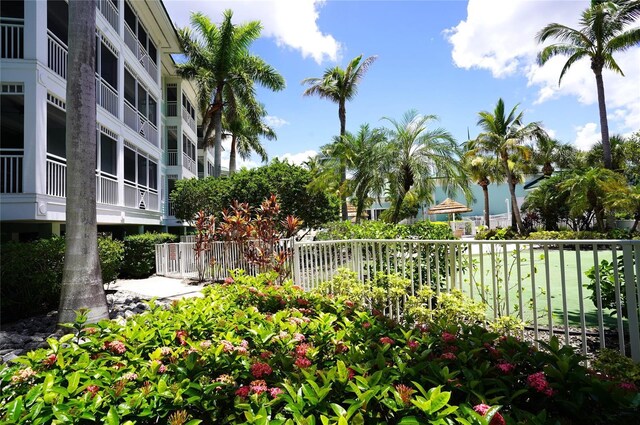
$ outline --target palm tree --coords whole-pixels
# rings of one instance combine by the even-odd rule
[[[572,145],[564,144],[557,140],[549,137],[540,137],[535,139],[534,144],[529,148],[532,152],[532,159],[535,165],[540,166],[543,175],[546,179],[551,176],[555,170],[554,165],[563,168],[569,168],[575,161],[576,150]]]
[[[494,158],[475,154],[473,151],[467,150],[463,157],[463,164],[466,174],[482,188],[484,201],[484,222],[488,229],[490,229],[490,211],[488,187],[491,183],[502,179],[502,170],[498,161]]]
[[[517,113],[518,104],[506,116],[504,101],[500,98],[492,112],[484,111],[480,112],[478,124],[484,131],[473,141],[469,142],[471,148],[474,152],[495,155],[502,166],[506,182],[509,188],[512,210],[515,217],[516,225],[519,232],[525,232],[515,193],[515,176],[513,159],[517,157],[527,159],[530,155],[530,149],[523,144],[527,139],[547,136],[538,123],[523,124],[523,112]]]
[[[235,109],[239,103],[246,107],[248,116],[255,122],[259,120],[260,108],[255,98],[254,82],[274,91],[282,90],[285,86],[284,78],[262,59],[249,53],[249,47],[260,35],[261,25],[257,20],[234,26],[231,21],[233,13],[230,9],[223,12],[223,20],[218,27],[205,15],[199,12],[191,14],[191,24],[195,30],[184,28],[177,30],[185,54],[188,59],[185,63],[177,65],[179,75],[184,78],[196,80],[199,92],[199,104],[204,111],[203,118],[204,140],[207,145],[213,133],[214,157],[214,176],[219,177],[221,172],[222,136],[222,117],[224,108]]]
[[[353,99],[356,96],[359,83],[371,65],[378,58],[374,55],[362,60],[363,54],[351,60],[345,69],[338,67],[328,68],[320,78],[308,78],[302,81],[303,85],[309,86],[302,95],[307,96],[316,95],[322,98],[327,99],[338,104],[338,114],[340,122],[340,137],[344,136],[346,132],[346,102]],[[346,196],[342,196],[342,216],[343,220],[348,220]],[[341,186],[346,179],[346,169],[341,169]]]
[[[555,39],[560,42],[545,47],[538,55],[538,63],[542,65],[555,56],[560,55],[569,57],[560,74],[559,84],[567,71],[574,63],[583,58],[589,58],[596,80],[599,109],[601,133],[605,167],[611,169],[612,164],[602,71],[606,68],[625,76],[613,57],[614,53],[625,51],[640,42],[640,28],[628,28],[640,15],[640,1],[634,0],[592,0],[590,6],[582,12],[578,30],[561,24],[553,23],[543,28],[537,35],[537,39],[540,44],[548,39]]]
[[[608,199],[608,202],[612,209],[632,214],[635,222],[629,232],[633,234],[638,228],[640,221],[640,184],[629,186],[627,186],[624,191],[611,193]]]
[[[571,176],[561,184],[561,189],[570,191],[568,201],[572,215],[577,216],[583,215],[586,212],[592,212],[595,217],[598,230],[605,231],[605,220],[606,210],[611,207],[611,200],[615,197],[625,192],[626,187],[624,179],[621,175],[610,170],[597,167],[580,171]]]
[[[461,163],[456,159],[461,156],[457,145],[452,135],[442,128],[428,130],[427,125],[438,118],[434,115],[421,115],[415,110],[407,111],[401,120],[397,121],[387,117],[382,118],[390,123],[392,128],[387,130],[388,141],[386,150],[387,162],[385,166],[387,177],[388,189],[393,203],[390,218],[392,222],[396,223],[401,219],[400,214],[404,201],[411,199],[418,201],[432,201],[434,192],[437,184],[441,183],[449,194],[453,195],[457,189],[462,189],[467,198],[471,198],[467,183],[468,181]]]
[[[250,158],[252,152],[257,153],[263,162],[268,161],[268,155],[263,145],[261,144],[260,137],[264,137],[269,140],[274,140],[277,138],[274,130],[265,123],[263,118],[267,115],[263,105],[260,105],[260,110],[259,114],[261,118],[259,122],[252,122],[247,110],[244,106],[237,107],[234,116],[227,117],[226,114],[223,118],[223,123],[228,135],[231,137],[231,142],[229,162],[229,175],[234,174],[236,170],[236,156],[239,155],[242,159],[246,159]]]
[[[66,131],[67,175],[66,224],[66,243],[58,323],[75,322],[77,310],[88,308],[87,321],[96,322],[109,317],[107,303],[102,280],[98,251],[97,237],[95,173],[96,141],[95,123],[96,119],[95,78],[95,1],[75,1],[69,3],[69,20],[74,24],[69,26],[69,71],[66,90],[67,108]]]

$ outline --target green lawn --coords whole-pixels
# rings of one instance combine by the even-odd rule
[[[580,326],[580,304],[579,281],[576,252],[565,250],[563,262],[559,250],[548,250],[548,274],[545,267],[544,250],[536,248],[533,252],[534,276],[539,326],[548,326],[548,311],[549,293],[552,316],[555,325],[564,324],[563,309],[563,288],[561,276],[564,272],[565,283],[564,289],[568,314],[568,323],[573,326]],[[531,250],[524,250],[520,252],[521,276],[521,283],[519,287],[517,276],[517,260],[511,251],[507,255],[509,290],[509,313],[518,312],[519,302],[518,293],[522,295],[523,318],[528,321],[533,321],[532,305]],[[594,263],[594,253],[590,251],[580,251],[583,308],[586,326],[598,326],[597,308],[589,298],[591,291],[583,286],[590,281],[584,274]],[[497,254],[495,265],[492,265],[491,253],[485,253],[482,257],[484,276],[484,283],[486,290],[491,292],[493,288],[493,270],[497,270],[496,284],[502,288],[498,290],[502,299],[501,313],[506,313],[506,295],[500,280],[505,281],[503,253]],[[476,285],[473,289],[474,299],[478,298],[480,283],[480,256],[476,254],[471,256],[475,265],[473,275]],[[616,317],[609,314],[611,310],[605,309],[603,313],[603,320],[606,326],[616,327]],[[470,295],[469,269],[463,275],[463,290]],[[611,251],[598,251],[598,263],[603,259],[611,260]],[[489,293],[489,314],[493,316],[493,304]]]

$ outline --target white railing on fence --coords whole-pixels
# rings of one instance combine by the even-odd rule
[[[118,205],[118,184],[116,176],[101,175],[97,175],[96,178],[97,190],[96,194],[97,202],[103,204],[114,205]]]
[[[64,79],[66,80],[67,76],[68,53],[67,46],[54,34],[50,31],[48,31],[48,67]]]
[[[170,166],[177,166],[178,164],[178,154],[177,150],[176,150],[171,149],[167,150],[167,165]]]
[[[111,0],[98,0],[97,4],[97,8],[113,28],[118,32],[118,21],[119,13],[117,8]]]
[[[24,19],[3,18],[0,26],[0,57],[3,59],[20,59],[24,58]]]
[[[46,191],[47,195],[58,197],[66,197],[66,160],[62,158],[48,153],[46,163],[46,175],[47,179],[46,184]]]
[[[192,159],[185,153],[183,151],[182,160],[183,164],[183,168],[185,168],[195,175],[197,172],[197,163]]]
[[[331,279],[340,267],[352,270],[362,282],[372,278],[376,272],[396,273],[409,279],[408,297],[427,286],[439,293],[457,289],[486,305],[488,319],[515,315],[529,326],[535,339],[548,339],[551,334],[559,335],[563,343],[569,344],[572,336],[578,337],[582,354],[592,354],[595,349],[614,348],[640,362],[640,241],[612,240],[514,241],[418,240],[345,240],[341,241],[318,241],[289,243],[286,247],[293,254],[288,263],[292,270],[294,282],[307,290],[317,288],[320,283]],[[157,273],[180,277],[195,277],[197,272],[193,243],[157,245],[156,249]],[[251,274],[257,271],[242,258],[240,247],[229,242],[216,242],[203,258],[200,267],[206,267],[212,257],[216,260],[210,275],[215,279],[225,278],[227,269],[242,268]],[[402,303],[387,312],[398,319],[402,319]]]
[[[0,153],[0,193],[22,193],[23,189],[22,187],[23,177],[23,155],[20,150],[19,152],[4,153]]]
[[[148,120],[148,118],[135,109],[126,99],[124,102],[124,123],[155,146],[158,146],[158,131],[156,126]]]
[[[124,206],[129,207],[153,211],[159,211],[159,197],[157,191],[143,186],[138,186],[134,183],[126,182],[124,184]]]
[[[109,112],[116,117],[118,117],[118,96],[116,90],[111,87],[107,82],[100,77],[96,75],[96,98],[98,104]]]
[[[182,111],[182,117],[183,119],[192,130],[195,134],[196,130],[196,125],[195,121],[188,111],[183,106]]]

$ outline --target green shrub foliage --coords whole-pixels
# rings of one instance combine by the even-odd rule
[[[131,278],[145,278],[150,276],[155,273],[155,245],[158,244],[175,242],[179,239],[176,235],[165,233],[144,233],[146,234],[131,235],[124,238],[124,261],[122,267],[122,275]]]
[[[447,223],[437,222],[421,221],[411,225],[395,224],[378,221],[365,221],[359,224],[355,224],[347,221],[339,221],[328,223],[317,235],[317,240],[336,240],[359,239],[403,239],[426,240],[449,240],[454,239],[453,233]]]
[[[49,340],[50,348],[33,352],[0,369],[0,422],[16,424],[73,423],[138,424],[443,424],[506,424],[634,423],[639,395],[635,382],[604,378],[581,365],[582,358],[568,348],[560,348],[555,338],[542,351],[513,337],[503,337],[473,323],[474,310],[455,298],[434,301],[460,319],[453,321],[439,312],[436,320],[403,324],[359,307],[349,293],[328,296],[317,292],[306,293],[291,284],[273,285],[274,274],[251,277],[236,273],[226,284],[207,287],[204,298],[185,299],[166,307],[151,303],[149,311],[123,322],[105,321],[87,327],[81,320],[73,326],[75,333]],[[380,277],[378,284],[396,286],[388,277]]]
[[[59,301],[64,262],[65,240],[59,236],[49,239],[41,239],[33,242],[25,243],[10,242],[0,246],[0,305],[0,316],[3,323],[34,315],[48,312],[57,308]],[[98,240],[98,245],[103,281],[107,283],[116,280],[119,274],[122,262],[124,249],[122,242],[101,236]]]

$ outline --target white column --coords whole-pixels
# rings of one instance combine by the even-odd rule
[[[118,204],[122,206],[124,203],[124,140],[122,136],[119,135],[117,143],[117,170],[118,192]]]
[[[46,159],[47,99],[46,101],[47,92],[46,88],[38,82],[38,72],[36,68],[28,75],[32,77],[24,80],[24,130],[23,193],[33,193],[44,194],[46,191]]]
[[[47,1],[24,1],[25,14],[24,39],[24,59],[35,59],[47,66]]]

